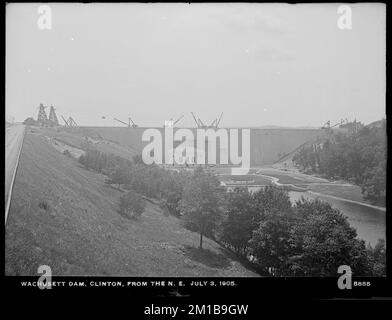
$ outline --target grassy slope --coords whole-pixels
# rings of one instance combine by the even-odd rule
[[[350,186],[328,185],[310,185],[310,190],[316,192],[346,199],[370,204],[370,202],[365,200],[361,192],[361,187],[354,185]]]
[[[204,245],[207,250],[201,252],[194,247],[198,245],[198,235],[182,228],[177,219],[171,216],[167,217],[154,205],[148,204],[146,211],[139,220],[129,220],[120,216],[117,212],[117,199],[122,193],[104,184],[105,177],[81,168],[76,161],[58,152],[46,142],[46,138],[38,133],[27,133],[25,139],[15,183],[6,229],[5,267],[7,275],[37,275],[37,269],[40,264],[46,264],[52,267],[53,275],[118,275],[141,276],[257,276],[237,262],[225,249],[209,239],[205,239]],[[47,210],[41,209],[38,204],[44,200],[50,205]]]
[[[84,149],[87,145],[102,152],[110,153],[127,159],[132,159],[132,157],[138,154],[136,151],[130,148],[126,148],[117,144],[112,142],[106,141],[108,143],[98,143],[100,144],[87,143],[85,137],[78,132],[76,127],[75,131],[71,131],[74,129],[56,128],[49,128],[31,127],[28,131],[32,130],[36,133],[43,134],[54,138],[61,142],[65,143],[73,147]]]

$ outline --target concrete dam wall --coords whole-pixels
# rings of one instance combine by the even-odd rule
[[[322,129],[256,129],[252,128],[250,131],[250,156],[251,166],[256,166],[269,165],[274,163],[287,154],[293,151],[305,143],[311,141],[319,139],[326,135]],[[150,128],[106,127],[79,127],[78,130],[82,135],[94,138],[100,138],[114,142],[137,151],[141,153],[143,149],[149,142],[142,141],[142,136],[144,131]],[[228,147],[220,144],[220,139],[217,139],[217,164],[220,161],[219,154],[221,148],[223,152],[229,152]],[[239,155],[241,155],[242,144],[241,143],[241,132],[238,137]],[[164,128],[153,128],[157,129],[161,132],[163,139],[164,146]],[[196,138],[196,128],[192,128],[192,132]],[[175,142],[173,147],[175,147],[182,142]],[[174,128],[174,133],[181,128]],[[194,143],[196,149],[197,142],[195,138]],[[238,128],[240,132],[245,128]],[[206,151],[206,157],[208,157],[208,152]],[[208,145],[206,141],[206,149]]]

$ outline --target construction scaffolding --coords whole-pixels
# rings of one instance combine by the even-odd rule
[[[38,124],[41,126],[47,125],[48,123],[48,118],[45,111],[45,108],[47,108],[47,106],[44,106],[41,102],[40,104],[37,119]]]
[[[38,108],[39,109],[37,119],[37,124],[40,126],[46,126],[48,127],[59,126],[59,122],[55,111],[56,110],[52,104],[50,108],[49,119],[48,117],[45,109],[49,107],[42,104],[41,102]]]
[[[55,112],[55,108],[52,106],[50,107],[49,120],[50,124],[54,126],[59,126],[59,123]]]

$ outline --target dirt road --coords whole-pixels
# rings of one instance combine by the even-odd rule
[[[6,128],[6,147],[5,154],[6,152],[5,167],[5,224],[8,216],[8,211],[10,203],[13,184],[17,168],[25,131],[25,126],[21,124],[16,124],[10,126]]]

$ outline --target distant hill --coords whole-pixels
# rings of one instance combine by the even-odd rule
[[[386,119],[380,119],[382,120],[375,121],[367,125],[366,127],[371,128],[380,128],[386,123]]]
[[[259,126],[247,127],[245,128],[256,129],[320,129],[320,127],[308,126],[282,126],[270,125],[267,125],[263,126]]]
[[[386,129],[385,131],[386,119],[373,122],[366,126],[359,122],[353,122],[343,125],[349,130],[348,134],[339,136],[329,140],[324,143],[317,146],[313,145],[306,146],[298,151],[291,160],[305,173],[315,173],[334,180],[341,179],[357,185],[361,187],[364,198],[377,205],[385,206],[386,188],[386,176],[387,142]]]

